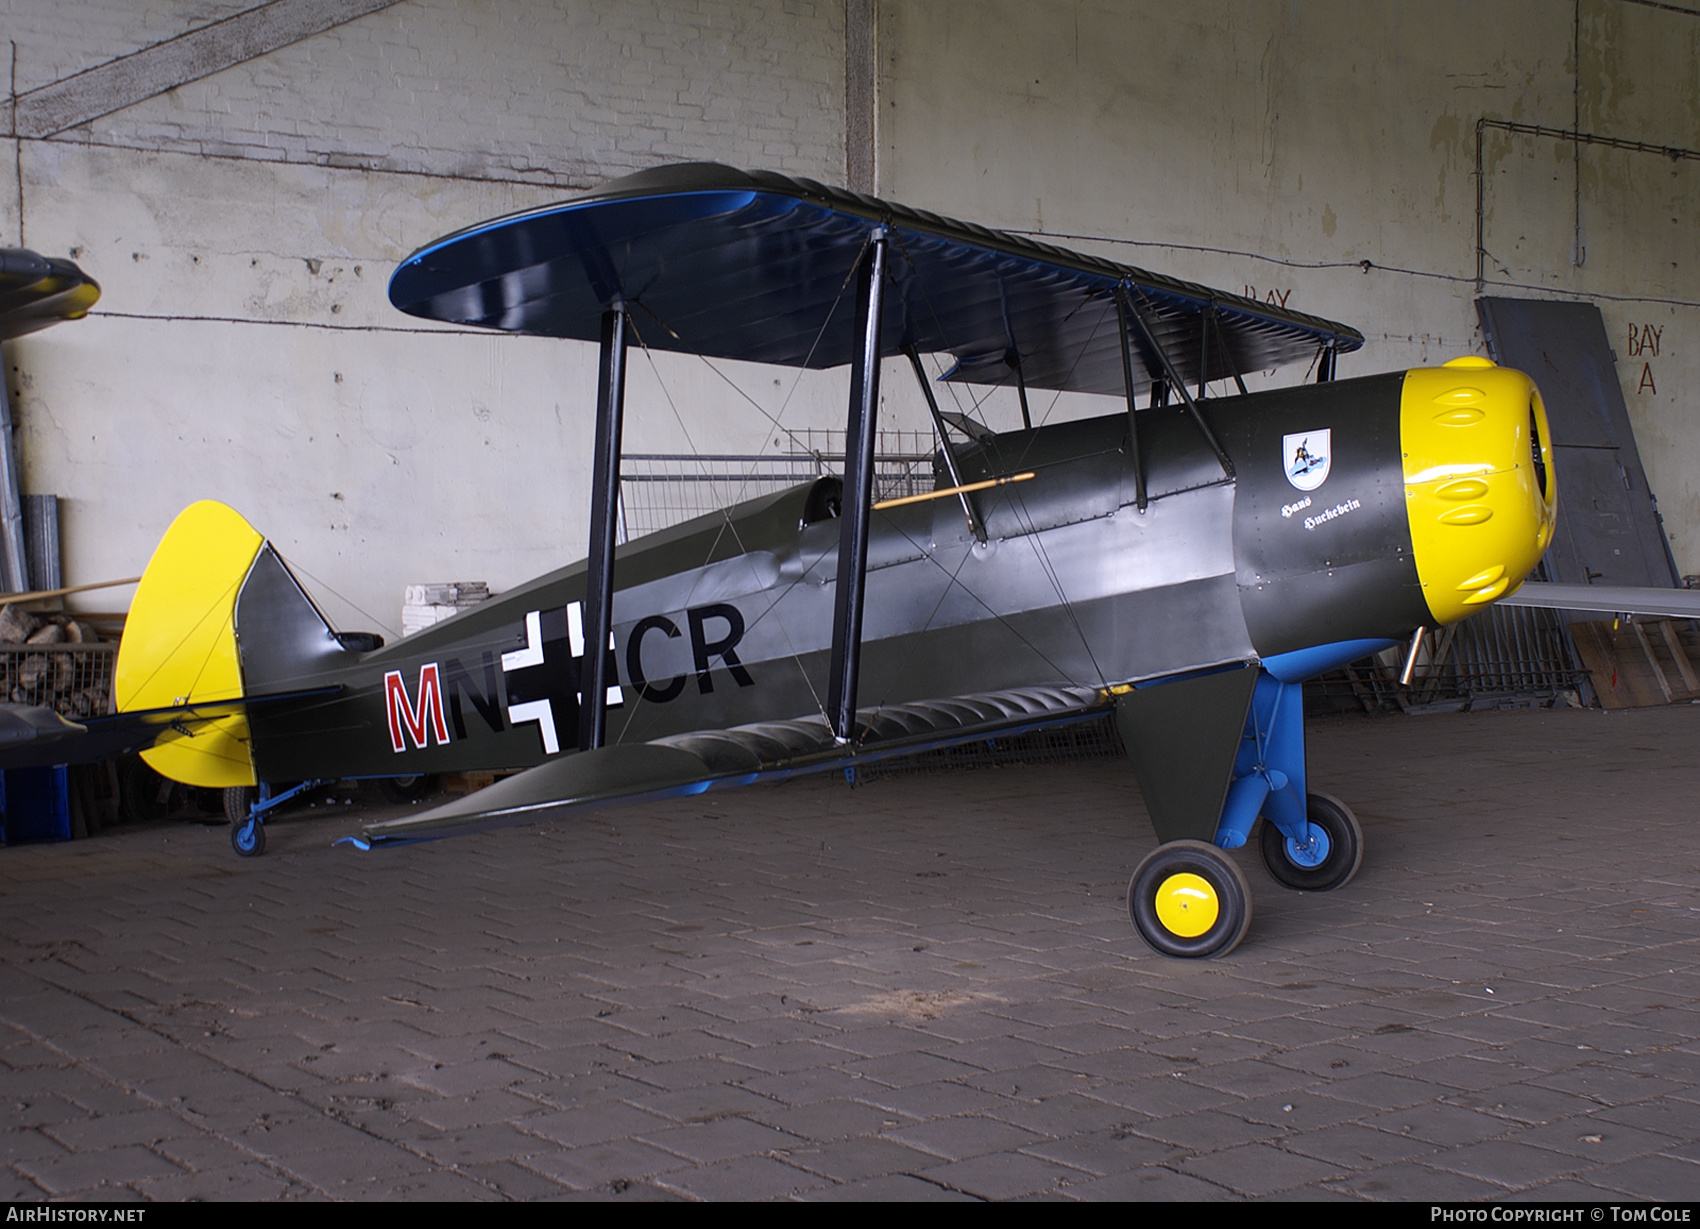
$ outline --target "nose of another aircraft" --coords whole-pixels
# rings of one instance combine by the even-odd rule
[[[1554,530],[1556,485],[1545,409],[1535,383],[1521,372],[1499,367],[1486,358],[1466,357],[1435,367],[1407,371],[1401,401],[1401,447],[1407,511],[1416,565],[1426,602],[1438,626],[1457,622],[1518,587],[1543,555]]]

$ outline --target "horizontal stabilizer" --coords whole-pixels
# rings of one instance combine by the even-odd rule
[[[70,722],[48,707],[6,703],[0,703],[0,749],[26,744],[41,746],[86,733],[86,727]]]
[[[839,745],[824,717],[817,716],[677,735],[642,744],[609,747],[559,757],[448,804],[414,816],[370,824],[361,831],[364,841],[372,844],[530,820],[551,809],[678,796],[831,769],[1073,722],[1111,712],[1111,703],[1101,690],[1073,687],[1033,687],[861,710],[855,740]]]
[[[253,698],[188,704],[85,718],[78,724],[68,721],[44,706],[0,704],[0,769],[94,763],[172,744],[187,744],[198,738],[222,736],[220,725],[257,707],[338,694],[341,686],[329,686]]]
[[[1642,587],[1582,585],[1535,582],[1526,582],[1521,588],[1499,600],[1500,605],[1544,608],[1613,614],[1629,614],[1681,618],[1700,618],[1700,590]]]

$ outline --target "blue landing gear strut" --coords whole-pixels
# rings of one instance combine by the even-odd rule
[[[1222,851],[1244,845],[1261,815],[1261,853],[1273,877],[1287,887],[1323,891],[1349,882],[1361,860],[1361,835],[1351,811],[1328,796],[1307,793],[1301,679],[1386,645],[1369,642],[1322,646],[1255,665],[1233,666],[1121,689],[1116,694],[1116,722],[1160,844],[1138,866],[1129,887],[1129,917],[1145,942],[1163,954],[1192,958],[1220,956],[1230,952],[1246,932],[1252,901],[1241,870]]]
[[[1331,796],[1307,793],[1301,684],[1282,681],[1265,671],[1259,671],[1225,802],[1213,843],[1223,849],[1243,847],[1259,814],[1264,819],[1259,848],[1270,875],[1286,887],[1312,891],[1332,890],[1350,881],[1362,862],[1362,832],[1352,811]]]
[[[237,854],[243,857],[257,857],[265,852],[264,822],[274,810],[303,793],[323,784],[320,779],[309,779],[279,793],[273,793],[269,784],[262,782],[255,788],[237,787],[226,791],[226,810],[231,820],[231,844]]]

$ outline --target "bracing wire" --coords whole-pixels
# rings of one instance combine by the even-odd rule
[[[664,378],[655,362],[653,354],[641,334],[636,329],[640,347],[643,351],[658,385],[693,452],[697,451],[693,438]],[[803,665],[802,657],[791,638],[790,632],[783,619],[779,618],[776,623],[786,643],[786,647],[802,678],[818,711],[823,717],[827,715],[825,705]],[[721,509],[721,525],[710,545],[704,561],[704,567],[712,559],[715,550],[723,536],[728,532],[732,535],[740,553],[747,556],[749,552],[738,531],[736,523],[726,509]],[[751,620],[748,626],[751,630],[759,625],[770,613],[774,613],[780,601],[800,583],[800,577],[787,584],[783,590],[773,596],[764,609]],[[629,722],[621,734],[622,741],[633,723]],[[806,575],[809,569],[805,568],[802,573]],[[719,371],[710,364],[711,370]],[[692,595],[696,590],[693,584]],[[826,328],[823,322],[822,331]],[[748,400],[754,401],[744,394]],[[748,482],[746,478],[745,488]]]
[[[278,551],[278,557],[290,571],[299,573],[358,613],[364,618],[394,635],[396,630],[382,619],[374,615],[299,564],[287,559]],[[324,620],[329,626],[329,619]]]

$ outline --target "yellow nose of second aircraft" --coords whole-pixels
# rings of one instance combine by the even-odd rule
[[[1439,368],[1412,369],[1406,373],[1401,406],[1401,440],[1407,511],[1416,565],[1427,604],[1437,625],[1450,624],[1480,610],[1519,586],[1544,553],[1554,529],[1556,488],[1545,409],[1535,383],[1523,373],[1474,357],[1454,360]]]

